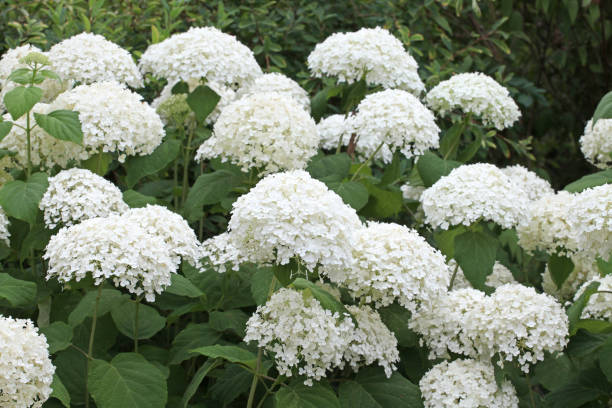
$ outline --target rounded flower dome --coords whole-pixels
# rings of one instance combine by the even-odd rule
[[[347,123],[345,115],[341,114],[335,114],[322,119],[321,119],[317,125],[317,129],[320,139],[320,148],[327,150],[335,150],[338,146],[340,142],[342,146],[348,145],[350,138],[350,134],[351,130]],[[339,141],[342,137],[342,142]]]
[[[310,99],[307,92],[294,80],[280,73],[268,73],[257,77],[253,82],[244,86],[237,91],[237,97],[241,98],[245,96],[252,95],[260,93],[273,92],[286,95],[292,98],[309,113],[310,111]]]
[[[599,168],[604,169],[612,167],[612,119],[599,119],[593,127],[592,120],[588,121],[585,127],[583,136],[580,139],[581,150],[586,159],[592,164]]]
[[[538,176],[535,173],[520,165],[513,165],[500,169],[504,174],[509,177],[515,188],[523,189],[527,194],[529,200],[532,201],[537,200],[546,195],[553,194],[555,193],[548,181]]]

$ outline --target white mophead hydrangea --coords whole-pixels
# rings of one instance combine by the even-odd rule
[[[612,321],[612,302],[610,300],[611,293],[593,293],[589,299],[587,304],[583,310],[581,316],[582,319],[596,319]],[[587,286],[595,282],[600,284],[597,291],[612,291],[612,275],[607,275],[603,277],[596,277],[584,283],[575,294],[574,301],[576,301],[583,293]]]
[[[159,77],[166,78],[169,83],[181,80],[185,81],[203,78],[208,82],[230,86],[237,88],[251,82],[263,73],[257,63],[251,50],[237,40],[234,36],[226,34],[213,27],[192,27],[186,32],[175,34],[159,43],[150,45],[141,57],[139,65],[142,73],[150,72]]]
[[[28,44],[26,44],[15,48],[10,49],[4,53],[0,59],[0,85],[4,82],[14,70],[25,67],[25,65],[20,62],[21,59],[31,53],[34,52],[42,53],[41,49],[35,46]]]
[[[49,178],[49,186],[39,204],[39,208],[43,211],[46,228],[53,229],[58,225],[70,226],[86,219],[107,216],[113,214],[121,214],[127,210],[128,206],[123,200],[122,193],[113,183],[85,169],[75,168],[59,172],[56,176]]]
[[[444,361],[434,366],[420,379],[419,386],[424,402],[425,408],[518,408],[519,402],[515,389],[510,381],[504,380],[501,386],[497,385],[493,364],[472,359],[459,359],[451,362]]]
[[[308,65],[311,72],[315,77],[330,76],[337,77],[339,82],[351,83],[364,79],[368,85],[380,85],[384,88],[395,88],[405,90],[417,95],[424,91],[424,85],[418,75],[418,66],[415,60],[404,48],[401,42],[385,29],[378,27],[374,28],[363,28],[355,32],[333,34],[321,43],[317,44],[315,48],[308,57]]]
[[[321,268],[319,272],[329,277],[331,281],[349,289],[352,296],[360,298],[362,302],[371,303],[378,307],[387,306],[395,301],[413,313],[422,302],[428,303],[446,292],[451,277],[443,255],[431,246],[416,231],[397,224],[370,222],[366,228],[361,228],[354,233],[351,262],[342,265],[325,268]]]
[[[598,168],[605,169],[612,166],[612,119],[599,119],[593,127],[590,119],[586,125],[583,136],[580,139],[581,150],[586,159]]]
[[[575,245],[574,249],[578,256],[593,260],[599,257],[607,261],[612,255],[612,184],[606,184],[584,190],[576,195],[573,208],[570,211],[569,217],[572,230],[575,235]]]
[[[234,204],[228,227],[231,245],[242,253],[244,258],[252,262],[266,264],[286,264],[296,256],[309,271],[320,265],[326,267],[345,265],[350,262],[352,255],[352,238],[355,230],[361,228],[361,223],[354,209],[345,204],[340,196],[329,190],[325,184],[312,178],[306,171],[298,170],[266,176],[247,193],[238,198]]]
[[[49,356],[48,345],[45,336],[38,333],[38,329],[30,319],[14,319],[10,317],[0,316],[0,405],[4,408],[40,408],[50,396],[52,391],[51,386],[55,369]]]
[[[10,232],[8,229],[10,223],[8,218],[6,214],[2,208],[0,206],[0,240],[4,241],[8,247],[9,245],[10,247]]]
[[[496,288],[502,285],[510,283],[517,283],[511,271],[505,266],[497,261],[494,264],[492,272],[487,277],[485,281],[485,285],[494,288]],[[470,282],[466,279],[462,269],[457,265],[456,261],[453,259],[449,261],[449,269],[452,273],[457,267],[457,272],[454,279],[452,289],[456,289],[471,288],[472,286]]]
[[[326,376],[327,371],[344,365],[343,357],[352,338],[355,326],[350,317],[339,315],[323,308],[319,301],[304,292],[283,288],[273,294],[266,304],[258,307],[256,312],[247,320],[245,342],[255,341],[262,348],[273,355],[278,372],[288,377],[295,375],[306,376],[305,384],[312,385],[313,380],[317,381]]]
[[[205,258],[208,264],[212,266],[220,273],[224,273],[229,269],[237,271],[241,263],[247,262],[240,250],[233,245],[232,238],[228,232],[225,232],[210,238],[202,242],[202,258]]]
[[[595,262],[582,260],[578,257],[573,257],[574,268],[570,274],[566,279],[560,289],[553,280],[547,265],[542,275],[542,287],[545,292],[555,297],[561,301],[571,300],[579,289],[585,282],[600,276],[599,270]]]
[[[426,150],[439,147],[439,130],[436,124],[434,116],[416,97],[406,91],[389,89],[366,96],[358,106],[356,114],[349,119],[350,128],[356,135],[356,151],[365,157],[369,157],[380,148],[375,157],[381,159],[386,163],[391,163],[394,151],[398,150],[408,158],[423,154]]]
[[[521,112],[506,88],[501,85],[492,78],[481,72],[456,74],[447,80],[441,82],[427,93],[426,98],[427,104],[441,115],[445,115],[446,113],[455,109],[460,109],[465,113],[470,113],[480,117],[483,123],[488,126],[493,126],[499,130],[512,126],[521,117]]]
[[[90,274],[94,280],[95,285],[100,285],[107,279],[112,279],[115,286],[126,288],[129,292],[138,296],[144,294],[147,301],[155,301],[155,294],[160,294],[171,282],[171,274],[176,272],[180,259],[162,237],[151,234],[137,221],[116,215],[107,217],[89,219],[70,227],[64,227],[50,239],[43,258],[49,261],[47,279],[56,278],[64,284],[72,280],[78,281]]]
[[[252,168],[259,168],[265,174],[281,171],[305,168],[310,158],[316,154],[319,143],[319,138],[315,122],[306,111],[300,107],[296,101],[285,94],[271,93],[261,93],[244,97],[235,101],[223,109],[214,126],[213,135],[202,144],[196,153],[196,160],[200,160],[221,157],[222,161],[229,161],[239,166],[246,171]]]
[[[281,94],[285,94],[293,99],[308,112],[310,112],[310,99],[307,92],[294,80],[280,73],[267,73],[258,77],[251,83],[237,90],[237,97],[241,98],[245,96],[261,93],[273,92]]]
[[[106,39],[101,35],[84,32],[66,39],[51,47],[48,54],[53,69],[63,80],[76,81],[86,85],[97,82],[113,81],[126,84],[134,88],[139,88],[143,86],[143,79],[130,53],[116,44]]]
[[[101,82],[90,85],[81,85],[69,91],[62,93],[51,105],[51,110],[65,109],[78,111],[83,133],[83,145],[90,156],[96,154],[100,151],[119,153],[119,159],[122,163],[127,155],[146,155],[152,153],[161,142],[165,134],[162,121],[153,108],[143,101],[141,96],[114,82]]]
[[[546,195],[553,194],[555,193],[548,181],[540,177],[535,173],[520,165],[514,165],[500,169],[504,174],[509,177],[514,186],[522,189],[526,192],[530,201],[538,200],[539,199]]]
[[[351,134],[351,130],[347,123],[345,115],[341,114],[335,114],[320,120],[321,121],[317,124],[317,128],[320,138],[320,148],[327,150],[336,150],[339,144],[344,147],[349,144]],[[341,137],[343,141],[339,141]]]
[[[525,191],[515,186],[510,179],[499,169],[491,164],[481,163],[460,166],[452,170],[450,174],[441,178],[432,186],[423,192],[421,199],[427,223],[435,227],[446,229],[450,226],[461,225],[469,225],[480,220],[492,221],[505,228],[511,228],[517,224],[525,214],[529,200]]]

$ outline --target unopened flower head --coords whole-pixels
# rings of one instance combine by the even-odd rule
[[[424,402],[425,408],[479,408],[483,407],[492,408],[516,408],[520,405],[515,389],[510,381],[504,380],[501,385],[497,384],[493,365],[487,362],[471,359],[463,360],[459,359],[451,362],[444,361],[434,366],[420,379],[419,386]]]
[[[295,100],[285,94],[271,93],[261,93],[244,97],[235,101],[223,109],[214,126],[214,134],[199,147],[195,160],[221,157],[222,161],[229,161],[239,166],[245,171],[254,168],[263,169],[263,174],[271,173],[279,171],[305,168],[308,161],[317,151],[319,140],[315,122],[306,111],[299,106]]]
[[[578,256],[588,259],[595,260],[598,256],[607,261],[612,257],[612,184],[606,184],[584,190],[576,195],[574,203],[575,207],[571,209],[569,217],[572,230],[576,238],[574,250]]]
[[[140,68],[143,73],[151,72],[156,76],[166,78],[170,84],[179,80],[187,81],[196,78],[205,78],[207,82],[211,82],[236,88],[251,82],[263,73],[257,63],[251,50],[240,42],[233,36],[224,33],[213,27],[192,27],[186,32],[175,34],[159,43],[150,45],[140,59]]]
[[[432,186],[423,192],[421,199],[426,218],[426,222],[435,227],[446,229],[450,226],[459,225],[469,225],[480,220],[492,221],[505,228],[513,228],[525,214],[528,201],[527,195],[524,190],[517,188],[505,174],[492,164],[479,163],[461,166],[451,171],[449,175],[442,177]]]
[[[356,134],[356,152],[365,157],[370,157],[383,144],[375,157],[382,159],[386,163],[390,163],[394,152],[398,150],[408,158],[423,154],[426,150],[439,147],[439,134],[440,130],[436,124],[434,116],[416,97],[405,91],[389,89],[366,96],[357,108],[358,112],[348,120],[352,129]]]
[[[45,336],[39,333],[31,320],[27,319],[14,319],[10,317],[0,316],[0,405],[4,408],[40,408],[50,396],[52,391],[51,386],[55,369],[49,356],[48,345]]]
[[[469,113],[479,117],[485,125],[494,127],[500,130],[512,126],[521,116],[520,110],[509,94],[508,90],[490,77],[481,72],[456,74],[449,79],[441,82],[427,93],[426,99],[427,104],[441,115],[459,108],[465,113]]]
[[[44,213],[45,225],[51,230],[58,225],[69,226],[90,218],[103,217],[113,214],[120,214],[127,210],[128,206],[123,200],[121,191],[111,182],[85,169],[75,168],[59,172],[56,176],[49,178],[49,186],[40,202],[39,207]]]
[[[514,165],[500,169],[504,174],[509,177],[515,188],[521,188],[526,192],[529,200],[532,201],[537,200],[546,195],[555,194],[549,182],[542,178],[541,178],[535,173],[520,165]]]
[[[495,261],[492,272],[488,275],[485,281],[485,285],[494,288],[496,288],[502,285],[510,283],[517,283],[511,271],[505,266],[498,261]],[[454,279],[452,288],[455,289],[471,288],[472,286],[470,282],[466,279],[462,269],[457,265],[456,261],[453,259],[449,261],[449,269],[452,273],[457,266],[457,272]]]
[[[362,226],[355,211],[343,202],[341,197],[328,189],[324,183],[314,179],[304,171],[292,171],[267,176],[248,192],[237,199],[233,206],[232,214],[228,227],[232,245],[252,262],[286,264],[296,256],[308,270],[312,270],[318,265],[326,266],[345,265],[351,258],[353,232]]]
[[[134,88],[139,88],[143,86],[142,77],[130,53],[112,42],[107,40],[101,35],[84,32],[61,41],[49,50],[48,55],[52,65],[52,69],[64,80],[76,81],[85,84],[91,84],[97,82],[113,81],[129,85]]]
[[[124,161],[126,155],[146,155],[152,153],[161,142],[165,134],[162,121],[153,108],[143,101],[141,96],[114,82],[101,82],[90,85],[81,85],[69,91],[63,93],[51,104],[52,110],[65,109],[78,111],[83,133],[83,145],[90,156],[101,152],[119,152],[119,161]]]
[[[596,293],[592,294],[582,312],[581,317],[583,319],[595,319],[612,321],[612,302],[610,302],[611,293]],[[591,284],[595,282],[600,283],[596,291],[612,291],[612,275],[607,275],[603,277],[595,277],[583,284],[576,293],[574,297],[575,302],[583,294],[585,289]]]
[[[544,291],[561,301],[571,300],[582,285],[587,281],[597,278],[600,274],[596,263],[589,260],[583,260],[579,257],[573,257],[574,268],[564,282],[560,289],[553,280],[547,265],[542,277],[542,287]]]
[[[237,96],[238,98],[259,93],[273,92],[281,94],[285,94],[293,99],[308,112],[310,112],[310,99],[307,92],[294,80],[280,73],[268,73],[258,77],[251,83],[241,88],[237,92]]]
[[[161,293],[171,282],[171,273],[176,273],[180,260],[171,246],[167,244],[163,237],[149,233],[146,226],[142,227],[138,221],[117,215],[101,218],[92,218],[70,227],[64,227],[50,239],[43,257],[50,263],[46,279],[56,278],[64,284],[72,280],[79,281],[90,274],[96,285],[100,285],[107,279],[112,279],[115,286],[124,288],[136,296],[144,295],[147,301],[155,301],[155,295]]]
[[[326,376],[327,371],[344,366],[343,357],[352,338],[355,326],[350,317],[339,315],[323,308],[317,299],[306,293],[286,288],[282,288],[273,294],[271,298],[247,320],[245,342],[257,341],[257,345],[273,355],[277,369],[281,375],[289,376],[298,375],[307,377],[305,384],[312,385],[312,380],[317,381]]]
[[[10,223],[8,218],[6,214],[2,208],[0,206],[0,240],[5,241],[6,245],[10,247],[10,232],[8,228]]]
[[[587,160],[591,163],[599,168],[604,169],[612,167],[612,119],[599,119],[592,127],[592,120],[588,121],[584,130],[584,134],[580,139],[581,150]]]
[[[417,232],[402,225],[370,222],[367,227],[355,231],[352,252],[351,262],[342,265],[319,269],[321,273],[329,277],[331,281],[348,288],[353,296],[379,307],[388,305],[396,301],[413,313],[421,302],[429,302],[446,292],[451,277],[443,255],[431,246]]]
[[[341,114],[335,114],[322,119],[317,125],[317,129],[320,139],[320,147],[326,150],[333,150],[337,149],[338,145],[345,146],[349,144],[351,133],[350,135],[351,129],[346,120],[345,115]]]
[[[316,77],[329,76],[337,77],[339,82],[353,83],[362,79],[369,85],[380,85],[384,88],[395,88],[405,90],[417,95],[424,91],[424,85],[418,75],[418,66],[415,60],[404,48],[401,42],[385,29],[377,27],[375,28],[363,28],[355,32],[333,34],[324,41],[318,44],[308,57],[308,65],[312,74]]]

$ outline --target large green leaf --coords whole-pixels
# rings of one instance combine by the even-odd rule
[[[2,121],[0,117],[0,141],[9,133],[12,128],[13,124],[12,122],[8,121]]]
[[[138,208],[145,207],[149,204],[153,205],[158,204],[158,200],[154,197],[142,194],[142,193],[130,189],[123,192],[122,196],[126,204],[131,208]]]
[[[79,117],[79,112],[67,110],[57,110],[47,114],[33,113],[37,124],[49,134],[57,139],[71,142],[82,145],[83,139],[83,134]]]
[[[46,173],[34,173],[27,182],[16,180],[8,182],[0,189],[0,204],[4,210],[8,215],[26,222],[32,225],[36,223],[36,219],[39,211],[39,203],[48,187],[48,177]]]
[[[230,362],[243,364],[255,370],[256,359],[257,359],[256,355],[249,351],[240,347],[234,346],[213,345],[209,346],[201,347],[191,350],[195,353],[203,355],[212,358],[221,358]]]
[[[383,219],[391,217],[400,212],[403,204],[403,197],[401,191],[391,191],[383,189],[364,180],[361,182],[363,182],[369,193],[368,203],[360,210],[360,214],[364,216],[379,219]]]
[[[449,259],[454,258],[455,244],[454,240],[456,236],[461,234],[465,232],[466,230],[465,226],[459,225],[460,226],[453,227],[446,230],[440,230],[433,233],[434,240],[437,245],[438,249]]]
[[[415,347],[418,343],[418,335],[408,328],[408,323],[411,315],[409,311],[396,303],[394,303],[388,306],[378,309],[378,311],[383,322],[394,334],[397,339],[399,345],[403,347]]]
[[[363,208],[368,203],[369,193],[368,189],[361,183],[354,181],[345,181],[343,182],[329,182],[328,187],[342,198],[344,202],[352,207],[357,211]]]
[[[612,118],[612,90],[604,95],[598,104],[593,115],[592,122],[593,127],[599,119],[608,119]]]
[[[421,396],[419,388],[407,379],[397,372],[393,373],[391,377],[387,378],[383,370],[377,367],[367,367],[359,371],[353,381],[343,382],[339,390],[340,398],[343,408],[355,407],[372,408],[391,408],[400,407],[422,408]],[[363,397],[362,403],[355,396]]]
[[[246,323],[249,317],[250,316],[239,309],[231,309],[233,310],[221,311],[212,311],[209,315],[209,326],[220,332],[228,331],[232,331],[241,338],[245,336]]]
[[[4,103],[7,110],[11,115],[14,120],[18,119],[31,110],[34,105],[39,102],[42,96],[42,89],[37,87],[30,86],[26,87],[22,86],[18,86],[4,95]]]
[[[12,307],[23,307],[35,305],[37,291],[37,287],[35,283],[28,281],[16,279],[6,273],[0,273],[0,299],[5,299]]]
[[[252,382],[253,378],[253,374],[240,365],[234,364],[227,364],[223,370],[221,375],[217,378],[215,382],[210,388],[210,395],[215,400],[221,402],[225,405],[231,403],[242,394],[247,393]]]
[[[311,386],[306,386],[301,381],[297,380],[287,386],[280,389],[275,395],[275,408],[341,408],[340,402],[332,389],[328,386],[324,385],[320,382],[316,382]]]
[[[312,177],[325,182],[339,182],[343,179],[348,176],[351,164],[351,158],[345,153],[338,153],[340,154],[328,155],[324,155],[314,158],[308,165],[307,170],[311,175]]]
[[[458,122],[445,132],[440,141],[440,146],[439,150],[441,155],[446,159],[453,159],[456,157],[458,148],[461,140],[462,131],[463,131],[465,127],[463,122]]]
[[[478,232],[468,231],[456,236],[455,243],[454,255],[457,262],[463,271],[464,275],[474,288],[484,290],[487,276],[492,272],[495,261],[498,245],[498,241],[482,232]]]
[[[417,167],[420,176],[424,183],[425,187],[430,187],[442,177],[447,175],[455,168],[459,167],[462,163],[450,160],[444,160],[431,152],[426,152],[418,158]]]
[[[187,103],[194,112],[198,121],[203,122],[214,109],[220,100],[220,96],[208,86],[204,85],[200,85],[193,90],[187,97]]]
[[[98,408],[165,408],[167,399],[167,387],[166,380],[159,369],[139,354],[133,353],[122,353],[115,356],[110,363],[102,360],[93,360],[88,377],[88,385],[91,394]]]
[[[344,304],[337,299],[331,294],[322,288],[307,280],[302,278],[298,278],[293,281],[293,286],[298,289],[309,291],[315,299],[317,299],[323,308],[329,310],[333,313],[338,313],[342,319],[345,315],[351,315],[344,305]]]
[[[609,386],[606,380],[599,369],[591,369],[577,373],[575,380],[557,389],[546,395],[545,400],[547,407],[556,408],[577,408],[581,407],[588,402],[593,401],[606,394]]]
[[[570,335],[574,335],[578,329],[577,324],[579,321],[583,310],[586,306],[591,296],[596,292],[599,287],[600,283],[598,282],[592,282],[586,287],[579,298],[567,309],[567,313],[569,321],[569,325]]]
[[[252,277],[251,282],[251,293],[253,298],[258,305],[263,305],[267,300],[270,287],[274,278],[274,273],[272,269],[268,267],[261,267],[256,270]],[[281,287],[281,286],[277,279],[272,290],[275,291]]]
[[[612,344],[607,344],[599,350],[599,355],[600,367],[602,371],[610,383],[612,383]]]
[[[168,293],[180,296],[183,296],[191,298],[197,298],[203,295],[203,292],[188,279],[181,275],[176,273],[171,275],[171,285],[166,288],[165,292]]]
[[[588,188],[596,187],[597,186],[612,183],[612,169],[602,171],[587,175],[565,186],[564,190],[574,193],[580,192]]]
[[[195,374],[185,391],[182,398],[181,405],[182,408],[187,408],[189,401],[193,396],[196,392],[201,383],[211,370],[222,364],[222,359],[208,359],[198,370]]]
[[[191,351],[199,347],[214,345],[221,338],[221,333],[212,328],[206,323],[202,323],[200,324],[190,324],[184,329],[174,338],[170,351],[169,364],[177,364],[197,354]]]
[[[87,169],[98,175],[103,176],[108,172],[109,167],[113,160],[112,154],[106,152],[98,153],[93,155],[80,163],[80,167]]]
[[[68,391],[57,374],[54,374],[52,384],[51,383],[52,392],[50,396],[51,398],[55,398],[61,402],[64,407],[70,408],[71,399]]]
[[[551,277],[553,281],[559,289],[563,286],[563,284],[572,272],[574,268],[574,263],[569,257],[556,255],[550,255],[548,262],[548,268]]]
[[[95,308],[96,299],[98,295],[98,289],[95,289],[88,292],[80,301],[68,316],[68,323],[73,327],[75,327],[82,323],[86,318],[93,316]],[[113,289],[102,289],[97,311],[97,316],[100,317],[108,313],[114,308],[128,301],[129,297],[123,295],[120,291]]]
[[[198,218],[201,212],[201,206],[213,204],[220,202],[223,198],[227,197],[233,188],[241,184],[241,180],[233,173],[227,170],[217,170],[217,171],[200,175],[190,190],[185,203],[185,215],[188,220],[193,220]]]
[[[53,363],[56,368],[56,373],[68,391],[73,405],[83,405],[85,401],[84,391],[86,378],[86,369],[87,359],[83,354],[74,348],[69,348],[58,353],[55,357]]]
[[[73,328],[69,325],[61,321],[55,321],[48,326],[40,329],[40,332],[45,335],[49,346],[49,353],[54,354],[69,347],[73,337]]]
[[[166,324],[166,319],[160,315],[158,311],[151,306],[140,304],[138,307],[138,339],[148,339],[164,328]],[[111,316],[119,332],[132,339],[135,337],[135,319],[137,306],[135,302],[129,301],[128,302],[118,305],[111,310]]]
[[[126,182],[130,189],[142,178],[156,173],[163,169],[176,159],[180,151],[181,141],[174,139],[167,139],[154,150],[151,154],[144,156],[137,156],[131,157],[126,161],[125,166],[127,174]]]

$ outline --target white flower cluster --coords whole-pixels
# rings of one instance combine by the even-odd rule
[[[506,88],[502,86],[492,78],[482,73],[481,72],[456,74],[449,79],[441,82],[427,93],[426,100],[427,104],[441,115],[456,109],[461,109],[465,113],[470,113],[480,117],[484,124],[488,126],[493,126],[499,130],[512,126],[521,117],[521,112]]]
[[[421,198],[426,220],[430,225],[444,229],[458,224],[469,225],[480,220],[492,221],[505,228],[513,228],[524,216],[529,200],[524,190],[517,188],[503,172],[493,165],[485,163],[478,163],[461,166],[452,170],[450,174],[441,178],[432,186],[423,192]]]
[[[569,300],[573,298],[579,288],[587,281],[595,278],[600,275],[597,264],[591,261],[587,261],[583,260],[578,257],[573,257],[574,268],[561,287],[560,289],[552,279],[549,269],[547,265],[542,275],[542,287],[544,291],[562,301]]]
[[[244,86],[237,91],[237,97],[241,98],[245,96],[261,93],[273,92],[286,95],[292,98],[309,113],[310,111],[310,99],[307,92],[294,80],[280,73],[268,73],[258,77],[251,83]]]
[[[134,88],[143,87],[142,77],[130,53],[112,42],[107,40],[101,35],[84,32],[66,39],[51,47],[48,53],[52,66],[52,70],[64,80],[71,80],[86,84],[108,81],[115,81],[119,83],[124,83]]]
[[[44,221],[47,228],[52,229],[58,225],[70,226],[86,219],[106,216],[125,212],[129,208],[123,200],[121,191],[109,181],[85,169],[75,168],[59,172],[56,176],[49,178],[49,186],[39,204],[39,208],[44,212]]]
[[[10,247],[10,232],[8,229],[10,223],[8,218],[1,206],[0,209],[0,240],[4,241],[8,247],[9,245]]]
[[[181,80],[186,81],[203,78],[208,82],[230,86],[234,88],[247,84],[263,73],[257,63],[251,50],[241,43],[233,36],[224,33],[213,27],[192,27],[186,32],[173,35],[159,43],[150,45],[140,58],[140,68],[142,73],[151,72],[156,76],[166,78],[171,83]]]
[[[420,201],[422,194],[426,189],[424,186],[417,186],[407,183],[400,187],[401,192],[404,199],[409,200],[416,201]]]
[[[612,184],[606,184],[587,189],[577,194],[574,202],[574,206],[570,211],[571,228],[576,237],[575,248],[577,255],[590,259],[595,259],[598,257],[608,260],[612,254]]]
[[[316,124],[307,112],[302,109],[294,99],[285,94],[271,93],[261,93],[248,96],[235,101],[223,109],[214,127],[214,134],[202,144],[196,153],[196,160],[221,157],[223,161],[229,161],[240,166],[245,171],[251,168],[262,168],[264,174],[287,170],[304,168],[310,158],[316,154],[319,141]]]
[[[612,321],[612,310],[611,293],[594,293],[590,298],[581,315],[581,319],[598,319]],[[576,301],[583,293],[587,286],[594,282],[599,282],[600,284],[597,291],[612,291],[612,275],[607,275],[603,277],[596,277],[584,283],[575,294],[574,301]]]
[[[380,85],[384,88],[396,88],[408,91],[418,96],[424,89],[424,85],[418,75],[418,66],[415,60],[404,48],[401,42],[386,30],[379,27],[374,28],[363,28],[355,32],[341,33],[335,33],[322,42],[318,44],[308,57],[308,66],[314,76],[319,77],[325,75],[337,77],[339,82],[351,83],[364,79],[368,85]]]
[[[226,272],[228,268],[237,271],[241,263],[247,262],[240,250],[233,245],[232,238],[228,232],[225,232],[206,240],[202,244],[202,258],[206,258],[209,264],[214,266],[218,273],[222,273]]]
[[[495,379],[494,367],[489,363],[471,359],[461,360],[460,359],[451,362],[445,361],[431,368],[420,380],[419,387],[421,391],[425,408],[517,408],[519,403],[516,391],[510,381],[504,380],[500,388]]]
[[[580,139],[581,150],[587,160],[591,163],[599,168],[604,169],[608,168],[612,166],[612,119],[599,119],[593,127],[590,119],[586,125],[583,136]]]
[[[494,288],[496,288],[505,284],[516,283],[516,281],[511,271],[500,262],[496,261],[490,274],[486,277],[485,285]],[[453,289],[471,288],[472,286],[469,281],[465,277],[463,271],[457,264],[455,260],[453,259],[449,261],[449,269],[452,273],[457,266],[457,273],[453,282]]]
[[[439,134],[440,130],[436,124],[434,116],[416,97],[405,91],[389,89],[366,96],[358,106],[356,115],[352,116],[349,123],[352,129],[357,135],[356,151],[366,157],[370,157],[382,143],[384,146],[375,157],[382,159],[386,163],[391,163],[393,151],[398,150],[408,158],[420,155],[430,148],[437,148],[439,144]]]
[[[408,325],[415,331],[423,335],[423,339],[431,350],[430,358],[446,356],[449,351],[474,358],[489,359],[497,354],[507,361],[516,360],[524,372],[528,372],[529,364],[543,360],[545,352],[553,352],[563,350],[568,340],[568,318],[562,306],[553,298],[546,294],[539,294],[532,288],[517,284],[506,284],[501,286],[489,297],[474,289],[461,289],[450,292],[428,307],[420,309],[412,318]]]
[[[367,303],[372,303],[377,307],[386,306],[397,300],[399,304],[414,313],[420,303],[428,303],[445,293],[449,284],[450,276],[444,257],[440,252],[432,247],[415,231],[401,225],[370,222],[367,227],[355,231],[352,247],[352,261],[342,265],[322,268],[319,272],[329,277],[331,281],[349,289],[352,296],[360,298]]]
[[[14,319],[10,317],[0,316],[0,405],[4,408],[22,408],[27,407],[40,408],[49,397],[52,391],[51,386],[55,369],[49,357],[48,346],[45,336],[39,333],[31,320],[27,319]]]
[[[320,121],[317,125],[317,129],[320,139],[320,147],[326,150],[335,150],[338,146],[340,142],[343,146],[348,145],[350,138],[350,134],[351,130],[349,126],[347,126],[347,121],[344,114],[335,114],[320,120]],[[342,136],[342,142],[339,141]]]
[[[125,160],[125,155],[146,155],[152,153],[161,142],[165,134],[162,121],[153,108],[143,101],[141,96],[114,82],[101,82],[90,85],[81,85],[71,90],[60,94],[51,106],[51,110],[65,109],[78,111],[83,133],[83,145],[90,156],[100,151],[107,152],[119,152],[119,161]]]
[[[508,177],[509,177],[515,188],[524,190],[527,194],[529,200],[534,201],[539,199],[546,195],[553,194],[555,193],[548,181],[541,178],[535,173],[520,165],[514,165],[500,169]]]

